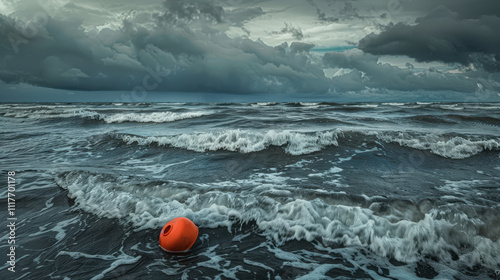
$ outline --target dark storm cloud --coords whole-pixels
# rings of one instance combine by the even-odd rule
[[[178,23],[179,21],[187,23],[191,23],[194,21],[206,20],[215,23],[219,23],[228,22],[236,26],[241,27],[244,22],[265,14],[262,8],[257,6],[245,7],[236,7],[228,11],[227,12],[221,4],[230,4],[216,1],[201,0],[166,0],[163,4],[165,11],[159,14],[156,14],[156,18],[161,21]],[[232,5],[236,5],[238,3],[231,3]]]
[[[310,51],[315,45],[310,43],[294,42],[292,42],[290,46],[290,51],[293,53],[306,53]]]
[[[316,11],[317,16],[318,20],[325,22],[338,22],[342,19],[346,19],[359,18],[361,17],[357,8],[352,4],[357,2],[356,1],[342,0],[316,0],[318,1],[310,0],[306,0]],[[326,7],[320,7],[319,3],[320,4],[326,4]]]
[[[348,69],[352,71],[344,75],[337,76],[332,78],[333,82],[337,85],[337,90],[359,91],[368,88],[383,88],[393,90],[407,91],[416,90],[450,90],[462,92],[474,92],[478,90],[478,83],[480,80],[482,89],[493,90],[500,90],[500,85],[494,81],[499,79],[498,74],[494,77],[483,72],[468,72],[453,74],[444,72],[431,68],[419,73],[415,73],[411,64],[407,64],[407,69],[403,69],[386,63],[379,63],[377,56],[365,53],[359,50],[354,49],[343,53],[330,52],[323,56],[323,63],[325,67]]]
[[[248,21],[265,14],[262,8],[260,7],[250,7],[248,8],[238,8],[227,13],[226,14],[226,19],[230,22],[240,27],[242,26],[244,22]]]
[[[152,12],[138,11],[126,12],[122,22],[113,22],[117,29],[99,28],[89,28],[90,24],[80,17],[56,17],[36,18],[31,23],[22,23],[9,16],[0,15],[0,80],[12,84],[24,83],[51,88],[78,90],[121,90],[132,91],[139,86],[147,90],[168,91],[253,93],[275,92],[284,93],[317,93],[362,90],[370,88],[409,91],[421,89],[428,90],[452,90],[466,92],[482,90],[499,90],[498,74],[490,75],[481,69],[477,70],[465,67],[456,73],[445,73],[432,68],[418,72],[410,66],[403,68],[379,63],[377,56],[354,50],[341,53],[333,52],[323,55],[311,51],[315,44],[302,42],[284,43],[275,47],[267,45],[260,40],[227,36],[226,31],[230,28],[252,28],[244,22],[254,19],[275,17],[276,13],[253,5],[259,1],[237,3],[232,0],[229,8],[223,1],[166,1],[162,10]],[[483,37],[490,33],[489,27],[497,18],[492,16],[465,20],[457,11],[439,10],[419,20],[416,26],[408,26],[404,28],[418,28],[433,20],[445,20],[452,22],[470,21],[456,32],[466,37],[482,23],[484,27],[478,36]],[[493,67],[497,49],[484,43],[484,47],[477,52],[467,53],[463,61],[472,60],[477,64]],[[290,24],[280,31],[293,35],[295,30],[302,31]],[[332,78],[325,77],[325,70],[338,73]],[[359,9],[353,6],[344,13]],[[301,39],[305,34],[296,35],[296,40]],[[273,19],[277,24],[282,23],[282,19]],[[396,28],[397,24],[388,28],[386,32]],[[440,51],[438,43],[434,50]],[[464,45],[471,49],[471,43]],[[310,10],[312,18],[315,12]],[[412,49],[407,45],[407,52]]]
[[[224,8],[221,6],[213,3],[213,1],[203,0],[168,0],[164,2],[165,11],[162,15],[163,20],[170,22],[171,21],[175,22],[181,20],[191,21],[195,20],[204,19],[214,21],[218,23],[223,22],[224,12]]]
[[[437,7],[442,6],[458,15],[463,19],[472,18],[479,18],[485,15],[500,16],[500,6],[498,0],[422,0],[418,1],[403,1],[403,7],[408,10],[412,11],[416,11],[425,14],[430,12]]]
[[[328,90],[328,81],[320,68],[310,63],[303,53],[308,48],[297,46],[297,52],[285,53],[257,41],[241,38],[230,38],[222,32],[210,28],[190,29],[186,24],[163,26],[148,29],[129,20],[125,20],[120,30],[104,29],[97,33],[85,32],[78,22],[61,21],[49,18],[46,25],[39,28],[37,35],[19,44],[19,52],[15,53],[10,42],[6,40],[10,33],[20,33],[12,25],[13,21],[2,15],[3,24],[1,31],[0,56],[4,57],[0,74],[0,79],[12,83],[24,82],[36,85],[56,88],[90,90],[129,90],[143,83],[143,79],[152,71],[158,71],[163,75],[155,90],[174,91],[210,91],[243,93],[248,92],[324,92]]]
[[[296,28],[285,22],[285,27],[284,27],[279,31],[275,31],[270,33],[273,34],[277,34],[275,35],[284,34],[288,34],[292,35],[293,38],[297,40],[302,40],[304,37],[302,30],[300,28]]]
[[[400,23],[389,25],[379,34],[370,34],[359,41],[359,48],[366,52],[379,55],[406,55],[420,61],[441,61],[447,63],[459,63],[463,65],[473,64],[477,67],[481,67],[491,72],[500,71],[500,37],[497,32],[500,28],[500,17],[493,15],[498,12],[498,1],[478,1],[482,4],[470,1],[437,1],[447,3],[452,10],[445,6],[439,6],[431,11],[424,17],[418,18],[415,25]],[[485,7],[475,8],[483,4],[490,4],[489,10]],[[478,12],[484,12],[484,15],[479,15]],[[470,6],[470,11],[464,8]]]

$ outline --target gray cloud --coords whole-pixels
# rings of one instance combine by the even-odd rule
[[[323,56],[323,64],[327,67],[348,69],[352,71],[344,75],[340,75],[332,78],[332,80],[337,86],[337,90],[358,91],[367,88],[380,88],[403,91],[422,90],[449,90],[461,92],[474,92],[478,90],[478,82],[481,81],[481,88],[494,91],[500,89],[500,84],[497,82],[500,75],[494,77],[483,72],[467,72],[455,74],[444,72],[431,68],[419,73],[413,72],[411,63],[404,69],[388,64],[379,63],[377,56],[365,53],[359,50],[354,49],[343,53],[328,53]]]
[[[244,23],[248,21],[258,17],[264,15],[265,13],[261,7],[251,7],[247,8],[238,8],[226,13],[226,17],[228,20],[230,22],[237,26],[242,27]]]
[[[422,61],[460,62],[465,65],[471,62],[481,67],[477,69],[465,66],[451,74],[431,68],[422,71],[411,64],[403,68],[379,63],[378,56],[356,50],[328,53],[323,56],[316,51],[310,52],[315,44],[300,42],[286,43],[273,47],[258,40],[227,36],[226,31],[233,27],[245,29],[245,22],[256,19],[274,17],[278,14],[254,5],[261,2],[215,1],[166,1],[163,9],[154,12],[132,11],[122,14],[124,21],[112,23],[118,28],[89,28],[83,17],[48,17],[21,24],[11,16],[0,15],[0,81],[12,84],[26,83],[36,86],[62,89],[96,91],[131,90],[146,83],[147,90],[172,91],[251,93],[313,93],[359,91],[370,89],[384,89],[405,91],[422,90],[449,90],[465,92],[475,92],[481,90],[498,90],[500,77],[493,71],[498,65],[498,50],[497,37],[485,41],[497,24],[497,16],[466,18],[457,10],[439,9],[422,18],[413,26],[401,24],[390,25],[381,35],[368,35],[360,45],[366,52],[408,55]],[[369,1],[354,2],[352,6],[345,6],[345,1],[338,1],[339,5],[349,8],[341,11],[347,17],[354,17],[366,12],[360,9]],[[297,41],[304,38],[302,30],[287,23],[278,33],[292,34]],[[65,5],[64,9],[85,10],[82,6]],[[338,71],[332,79],[325,76],[325,71]],[[416,32],[411,37],[404,33]],[[311,9],[312,19],[316,16]],[[429,25],[436,25],[433,31]],[[276,19],[279,24],[284,20]],[[414,7],[422,10],[426,7]],[[493,73],[488,74],[483,68]]]
[[[290,46],[290,49],[291,53],[306,53],[310,51],[315,45],[310,43],[294,42],[292,42]]]
[[[163,20],[169,22],[186,21],[188,22],[202,19],[212,21],[219,23],[223,22],[224,14],[224,9],[222,6],[214,4],[213,1],[203,0],[168,0],[164,2],[165,11],[158,17]]]
[[[302,30],[300,28],[296,28],[294,27],[290,24],[285,22],[285,27],[284,27],[279,31],[275,31],[270,33],[273,34],[288,34],[292,35],[293,38],[297,40],[302,40],[304,37]]]
[[[13,52],[10,42],[6,39],[10,33],[18,33],[9,17],[1,16],[2,24],[0,47],[0,56],[4,57],[0,79],[12,83],[23,82],[46,87],[82,90],[129,90],[142,83],[142,79],[148,74],[148,69],[156,69],[159,64],[165,73],[169,73],[155,89],[167,91],[211,91],[241,93],[258,92],[324,92],[328,90],[328,82],[321,69],[309,62],[306,56],[297,50],[308,51],[305,47],[296,45],[297,52],[284,53],[262,43],[242,38],[230,38],[221,31],[207,29],[191,29],[186,25],[169,24],[168,29],[161,26],[149,29],[125,19],[120,30],[104,29],[97,33],[85,32],[78,22],[68,22],[50,18],[45,26],[34,37],[19,45],[19,53]]]
[[[499,16],[500,14],[500,6],[497,0],[428,0],[421,0],[417,1],[402,1],[404,9],[418,12],[422,14],[426,14],[432,11],[437,7],[442,6],[454,13],[458,14],[462,19],[473,18],[479,18],[486,15]]]
[[[475,67],[481,67],[491,72],[500,71],[500,38],[497,33],[500,28],[500,17],[488,15],[478,16],[479,12],[485,12],[483,8],[473,8],[480,5],[468,5],[472,9],[468,11],[463,9],[465,1],[452,2],[442,0],[437,2],[447,3],[455,9],[451,10],[444,6],[439,6],[429,12],[427,16],[418,18],[415,26],[402,23],[388,25],[380,34],[370,34],[359,41],[359,48],[366,52],[379,55],[406,55],[420,61],[441,61],[447,63],[459,63],[463,65],[475,64]],[[498,11],[498,2],[493,5],[491,1],[483,1],[491,4],[491,9],[488,14],[492,14]],[[478,18],[469,18],[476,15]]]
[[[342,19],[360,18],[359,9],[352,3],[356,3],[356,1],[340,0],[325,0],[321,1],[307,0],[308,3],[315,8],[318,20],[326,22],[338,22]],[[357,5],[358,4],[363,1],[358,1]],[[322,4],[326,4],[326,8],[325,5],[320,5]],[[321,4],[316,3],[318,2]],[[332,14],[334,15],[327,15]]]

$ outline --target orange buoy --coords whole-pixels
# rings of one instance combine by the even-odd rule
[[[163,228],[160,234],[159,239],[159,243],[161,248],[168,252],[179,253],[188,251],[192,247],[196,240],[198,236],[198,229],[196,225],[190,220],[184,217],[180,217],[172,220],[167,223]]]

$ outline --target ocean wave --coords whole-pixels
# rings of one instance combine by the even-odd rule
[[[378,138],[386,142],[390,142],[397,143],[401,146],[422,150],[428,150],[435,154],[439,155],[446,158],[457,159],[464,159],[475,155],[483,151],[490,150],[500,150],[500,138],[482,139],[477,139],[477,137],[465,138],[467,137],[433,134],[400,133],[386,132],[382,132],[380,133],[374,133]]]
[[[241,130],[237,129],[211,132],[193,133],[168,136],[152,136],[148,137],[118,134],[115,137],[129,144],[148,145],[155,144],[161,146],[184,149],[199,152],[216,151],[223,150],[244,153],[256,152],[266,150],[272,146],[283,147],[286,152],[292,155],[301,155],[317,152],[328,146],[339,146],[339,139],[346,138],[361,142],[381,140],[388,143],[396,143],[401,146],[421,150],[426,150],[443,157],[453,159],[465,159],[485,151],[500,150],[500,138],[484,136],[446,135],[429,133],[384,131],[356,130],[337,129],[329,131],[310,132],[278,131],[271,130],[264,131]]]
[[[405,103],[394,102],[391,102],[387,103],[382,103],[382,105],[389,106],[404,106],[407,104]]]
[[[296,106],[304,107],[312,109],[320,108],[329,107],[330,105],[324,103],[318,102],[300,102],[298,103],[294,103],[295,107]]]
[[[449,118],[446,118],[446,116],[440,115],[433,115],[419,114],[421,115],[416,115],[405,117],[407,119],[412,121],[428,123],[435,124],[456,124],[457,122]]]
[[[136,113],[106,113],[83,109],[78,110],[66,109],[59,109],[42,107],[34,110],[10,110],[4,113],[4,117],[39,119],[68,118],[76,117],[101,120],[107,123],[115,123],[132,122],[147,123],[152,122],[156,123],[167,122],[171,122],[186,119],[199,117],[213,114],[215,112],[209,111],[201,111],[177,113],[175,112],[158,112]]]
[[[379,255],[410,263],[429,256],[447,263],[458,261],[467,266],[479,265],[495,269],[500,261],[500,238],[496,218],[500,214],[498,209],[480,209],[464,204],[450,205],[425,200],[416,204],[398,201],[373,201],[362,199],[369,207],[357,206],[356,201],[328,201],[328,194],[311,200],[300,196],[300,192],[287,191],[286,184],[250,179],[233,182],[222,182],[217,185],[229,185],[222,189],[180,182],[158,182],[145,184],[144,179],[76,171],[57,175],[56,183],[68,191],[68,196],[74,200],[76,207],[102,217],[118,219],[139,229],[158,229],[168,220],[181,216],[189,217],[201,228],[231,227],[237,223],[254,222],[262,233],[279,244],[293,240],[319,241],[328,246],[359,246],[364,247]],[[264,195],[273,191],[274,196]],[[282,196],[276,189],[282,189]]]
[[[319,151],[325,147],[331,145],[338,146],[337,140],[339,131],[330,131],[311,133],[303,133],[288,131],[276,131],[272,130],[265,132],[238,130],[227,130],[218,132],[214,132],[193,134],[185,134],[170,136],[156,136],[146,137],[127,135],[118,136],[124,141],[129,144],[136,143],[140,145],[145,145],[156,144],[162,146],[168,146],[176,148],[180,148],[199,152],[223,150],[245,153],[255,152],[264,150],[270,146],[284,146],[285,151],[290,154],[295,155],[307,154]]]
[[[445,110],[460,111],[465,109],[466,108],[462,105],[456,104],[446,104],[442,105],[432,105],[431,107],[437,108]]]
[[[347,105],[343,105],[344,107],[357,108],[378,108],[379,106],[379,104],[349,104]]]
[[[2,114],[4,117],[17,118],[40,119],[64,118],[74,117],[75,115],[74,110],[62,110],[54,108],[41,107],[39,108],[34,108],[32,109],[24,108],[20,110],[19,108],[13,110],[9,110]]]
[[[122,113],[110,114],[100,113],[93,111],[85,111],[75,112],[75,114],[81,117],[85,117],[93,119],[98,119],[108,123],[138,122],[141,123],[154,123],[171,122],[186,119],[199,117],[213,114],[215,112],[208,111],[186,112],[181,113],[171,112],[162,112],[140,113]]]
[[[320,105],[320,103],[308,102],[299,102],[300,105],[305,106],[316,106]]]
[[[278,104],[277,102],[260,102],[258,103],[251,103],[250,105],[254,107],[261,107],[270,106],[274,106]]]

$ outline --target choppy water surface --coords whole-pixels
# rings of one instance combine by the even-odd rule
[[[500,104],[494,103],[424,103],[337,104],[325,103],[181,104],[0,104],[1,173],[16,170],[19,260],[16,279],[155,279],[306,279],[493,279],[500,265]],[[178,216],[188,217],[200,227],[200,237],[190,252],[178,255],[167,254],[158,247],[158,232],[166,222]],[[2,236],[0,249],[7,251],[6,236]],[[6,274],[6,265],[2,265],[1,275]]]

